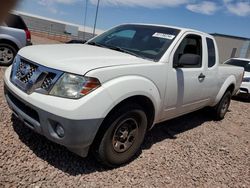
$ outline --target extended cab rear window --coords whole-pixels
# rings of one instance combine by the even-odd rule
[[[9,14],[7,19],[5,20],[5,24],[9,27],[10,27],[18,29],[27,30],[27,27],[23,20],[20,16],[12,14]]]
[[[208,53],[208,66],[209,68],[214,66],[216,62],[216,57],[215,46],[213,40],[209,38],[206,38]]]

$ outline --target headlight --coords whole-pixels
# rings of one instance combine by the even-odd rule
[[[53,87],[49,94],[51,95],[68,98],[77,99],[81,98],[82,96],[86,95],[92,91],[97,88],[101,85],[98,79],[94,78],[86,77],[81,76],[67,73],[64,73],[61,77],[56,83]]]
[[[243,78],[242,82],[250,82],[250,77],[246,77],[244,78]]]

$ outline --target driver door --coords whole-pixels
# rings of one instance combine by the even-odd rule
[[[195,110],[203,107],[207,100],[203,94],[205,87],[205,78],[206,80],[204,62],[205,58],[203,54],[205,49],[203,47],[204,42],[201,35],[197,34],[186,34],[182,39],[173,52],[170,57],[170,61],[168,64],[169,67],[167,85],[165,95],[164,113],[163,114],[165,118],[163,119],[169,119]],[[198,65],[177,66],[180,59],[184,54],[194,54],[200,56],[200,61]]]

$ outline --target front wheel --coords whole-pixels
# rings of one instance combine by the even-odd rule
[[[230,105],[231,97],[231,92],[229,91],[227,91],[223,96],[219,103],[216,105],[215,110],[215,118],[218,120],[222,120],[227,112]]]
[[[113,167],[118,166],[127,162],[132,159],[132,158],[136,153],[139,149],[144,139],[147,127],[147,119],[146,115],[144,111],[140,106],[134,104],[132,105],[127,105],[122,107],[111,115],[106,122],[108,128],[105,133],[97,150],[98,159],[102,161],[106,166]]]

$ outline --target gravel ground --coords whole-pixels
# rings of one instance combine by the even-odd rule
[[[56,44],[61,42],[58,41],[49,39],[34,35],[32,35],[32,42],[34,45],[39,44]]]
[[[149,132],[143,144],[141,153],[130,163],[122,167],[110,170],[105,168],[98,163],[90,156],[84,159],[80,158],[63,147],[51,142],[27,128],[18,120],[12,116],[10,111],[3,96],[3,78],[4,69],[0,67],[0,187],[245,187],[250,187],[250,117],[249,113],[250,107],[250,103],[237,100],[233,100],[228,113],[223,121],[214,121],[207,110],[203,110],[169,121],[162,123]]]

